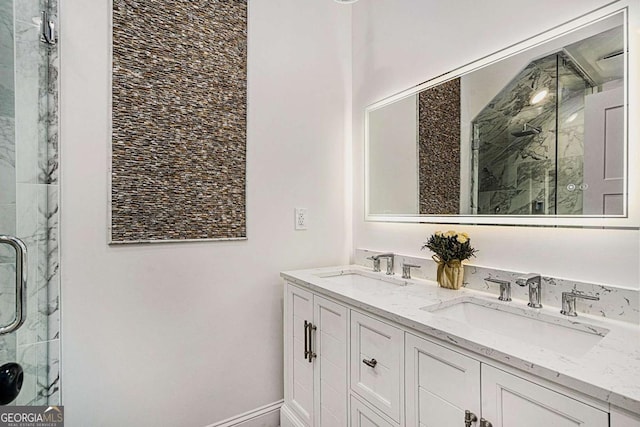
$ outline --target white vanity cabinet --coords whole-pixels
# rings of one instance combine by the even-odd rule
[[[406,332],[405,366],[406,378],[406,425],[411,427],[430,426],[463,426],[466,409],[479,418],[481,413],[480,384],[480,362],[471,358]]]
[[[287,284],[285,300],[285,402],[281,411],[281,425],[301,427],[346,427],[348,423],[348,384],[347,371],[348,349],[348,312],[347,308],[291,284]]]
[[[478,420],[470,425],[483,427],[480,423],[481,417],[490,422],[493,427],[537,427],[542,426],[565,427],[609,427],[609,414],[570,397],[514,375],[432,342],[406,333],[406,390],[407,426],[413,427],[426,426],[464,426],[465,411],[470,411]]]
[[[351,389],[380,411],[397,423],[401,423],[403,403],[403,367],[404,331],[394,326],[361,313],[351,310],[351,356],[350,363]]]
[[[481,376],[482,386],[482,416],[492,423],[494,427],[534,427],[543,426],[566,427],[609,427],[609,414],[572,398],[483,363]]]
[[[350,427],[396,427],[395,425],[386,420],[376,413],[358,398],[353,395],[352,394],[350,402],[350,411],[351,415],[350,420]]]
[[[325,297],[297,285],[285,283],[285,397],[281,412],[281,427],[454,427],[458,426],[481,427],[640,427],[639,415],[617,410],[605,403],[549,381],[504,365],[451,343],[428,337],[412,329],[363,309],[353,307],[337,298]],[[473,420],[465,424],[466,416]]]
[[[611,408],[610,419],[611,427],[640,427],[640,414],[632,414],[617,408]]]

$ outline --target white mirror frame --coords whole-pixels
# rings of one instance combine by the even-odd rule
[[[365,221],[460,224],[516,225],[575,227],[640,228],[640,128],[637,124],[640,120],[640,2],[636,0],[623,0],[603,7],[509,47],[409,89],[372,104],[365,109],[364,132],[365,136],[364,165]],[[627,53],[625,57],[625,67],[627,74],[624,86],[626,110],[624,125],[625,149],[626,194],[624,198],[627,214],[618,216],[562,215],[547,215],[543,216],[525,215],[435,215],[372,214],[369,210],[370,206],[369,193],[369,113],[375,110],[434,86],[492,64],[559,37],[585,26],[606,18],[617,13],[623,13],[625,29],[624,34]],[[630,122],[629,118],[637,118],[637,121]]]

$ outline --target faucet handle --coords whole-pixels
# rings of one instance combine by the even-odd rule
[[[592,300],[597,301],[601,299],[597,296],[593,296],[585,294],[580,293],[575,291],[570,291],[572,292],[562,292],[563,298],[566,294],[567,297],[579,298],[588,300]]]
[[[600,297],[579,293],[575,291],[571,291],[569,292],[562,292],[562,300],[561,298],[562,307],[561,314],[568,316],[575,317],[577,316],[576,307],[576,299],[579,298],[588,300],[599,301]]]
[[[541,299],[541,290],[542,278],[540,274],[536,273],[531,273],[518,277],[515,283],[522,287],[529,286],[529,301],[528,306],[532,308],[542,308]]]
[[[537,273],[528,273],[517,278],[516,280],[516,284],[523,287],[533,282],[535,282],[539,283],[541,280],[541,275]]]
[[[407,263],[403,263],[402,266],[402,278],[405,279],[411,279],[411,268],[422,268],[418,265],[416,265]]]
[[[488,282],[499,284],[500,288],[500,294],[498,298],[499,300],[507,302],[512,301],[511,294],[511,282],[507,280],[503,280],[490,277],[483,279]]]
[[[377,256],[373,256],[365,258],[373,262],[373,271],[375,272],[379,272],[381,271],[380,266],[380,258]]]

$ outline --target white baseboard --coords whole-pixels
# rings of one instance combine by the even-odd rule
[[[282,405],[280,409],[280,426],[283,427],[306,427],[291,410],[286,405]]]
[[[284,401],[280,399],[279,401],[257,408],[236,416],[227,419],[207,426],[205,427],[277,427],[279,424],[279,411]]]

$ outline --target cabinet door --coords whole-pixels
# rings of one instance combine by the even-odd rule
[[[542,426],[565,427],[609,427],[609,418],[607,413],[559,393],[492,367],[482,364],[482,416],[492,423],[494,427],[538,427]]]
[[[307,339],[304,321],[313,322],[313,294],[289,284],[287,290],[285,333],[285,353],[287,380],[287,391],[286,402],[299,418],[308,425],[312,427],[313,417],[314,392],[313,381],[313,363],[308,361],[305,357],[305,343]]]
[[[351,315],[351,388],[366,400],[395,421],[400,423],[400,416],[403,403],[402,395],[403,373],[403,366],[404,334],[402,330],[352,310]]]
[[[405,337],[406,346],[405,350],[406,388],[406,426],[411,427],[426,427],[459,426],[464,425],[465,410],[472,411],[479,419],[481,414],[480,391],[480,362],[436,344],[407,333]]]
[[[347,312],[346,308],[316,295],[314,299],[314,324],[316,328],[312,336],[312,350],[318,355],[314,361],[315,368],[315,425],[323,427],[346,427],[348,419],[347,407],[348,403],[348,393],[347,368],[348,352],[347,339],[348,331]]]
[[[351,418],[350,427],[394,427],[394,425],[388,422],[374,412],[358,399],[352,396],[351,399]]]
[[[640,414],[632,414],[613,407],[612,406],[610,416],[610,427],[636,427],[640,426]]]

